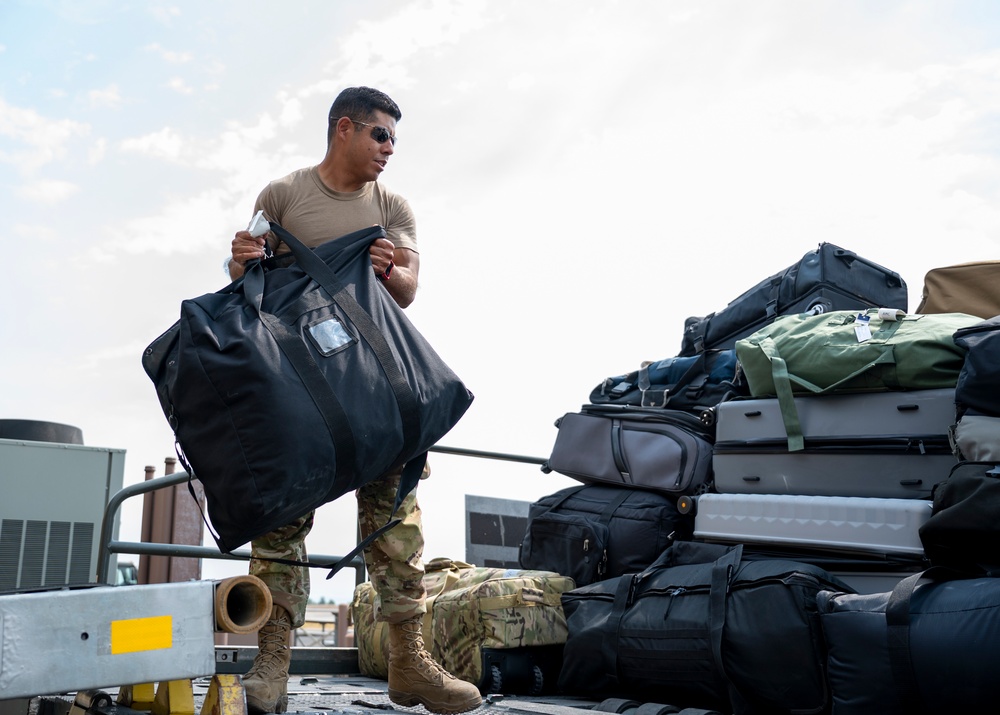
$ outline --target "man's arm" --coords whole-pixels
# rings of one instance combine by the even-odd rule
[[[418,283],[419,263],[419,254],[412,250],[404,248],[394,248],[392,243],[388,239],[380,238],[373,242],[369,248],[373,269],[376,275],[382,275],[389,266],[391,261],[393,265],[388,279],[381,281],[389,293],[401,308],[407,308],[415,298]]]

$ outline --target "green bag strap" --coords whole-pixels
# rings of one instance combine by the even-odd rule
[[[791,374],[784,359],[780,357],[777,346],[769,334],[751,342],[758,347],[769,360],[772,370],[772,378],[781,413],[786,430],[789,451],[800,451],[804,449],[804,439],[793,396],[792,382],[817,395],[832,391],[880,365],[890,364],[894,365],[896,361],[892,345],[886,344],[878,357],[845,377],[824,388],[818,386],[801,377]],[[889,325],[880,331],[882,338],[888,340],[898,329],[902,321],[891,321]]]

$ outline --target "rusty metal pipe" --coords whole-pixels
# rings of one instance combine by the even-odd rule
[[[228,578],[217,581],[215,585],[215,615],[216,629],[223,632],[240,634],[257,632],[270,616],[272,608],[272,597],[266,584],[258,577],[248,574]]]

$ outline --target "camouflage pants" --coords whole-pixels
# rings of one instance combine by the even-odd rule
[[[421,514],[414,489],[404,500],[396,515],[402,521],[373,542],[364,552],[366,566],[381,605],[374,616],[378,620],[396,623],[420,617],[425,613],[424,569],[422,561],[423,541]],[[258,558],[278,558],[300,561],[308,560],[304,540],[313,526],[314,511],[291,523],[251,542],[250,573],[262,579],[270,590],[275,604],[283,606],[291,615],[293,629],[304,623],[310,588],[309,568],[258,560]],[[401,472],[395,471],[357,490],[358,515],[362,539],[387,522],[394,503]]]

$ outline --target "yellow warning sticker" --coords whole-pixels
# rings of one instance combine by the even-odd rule
[[[111,621],[111,654],[120,654],[163,649],[168,649],[172,647],[172,615],[163,616]]]

